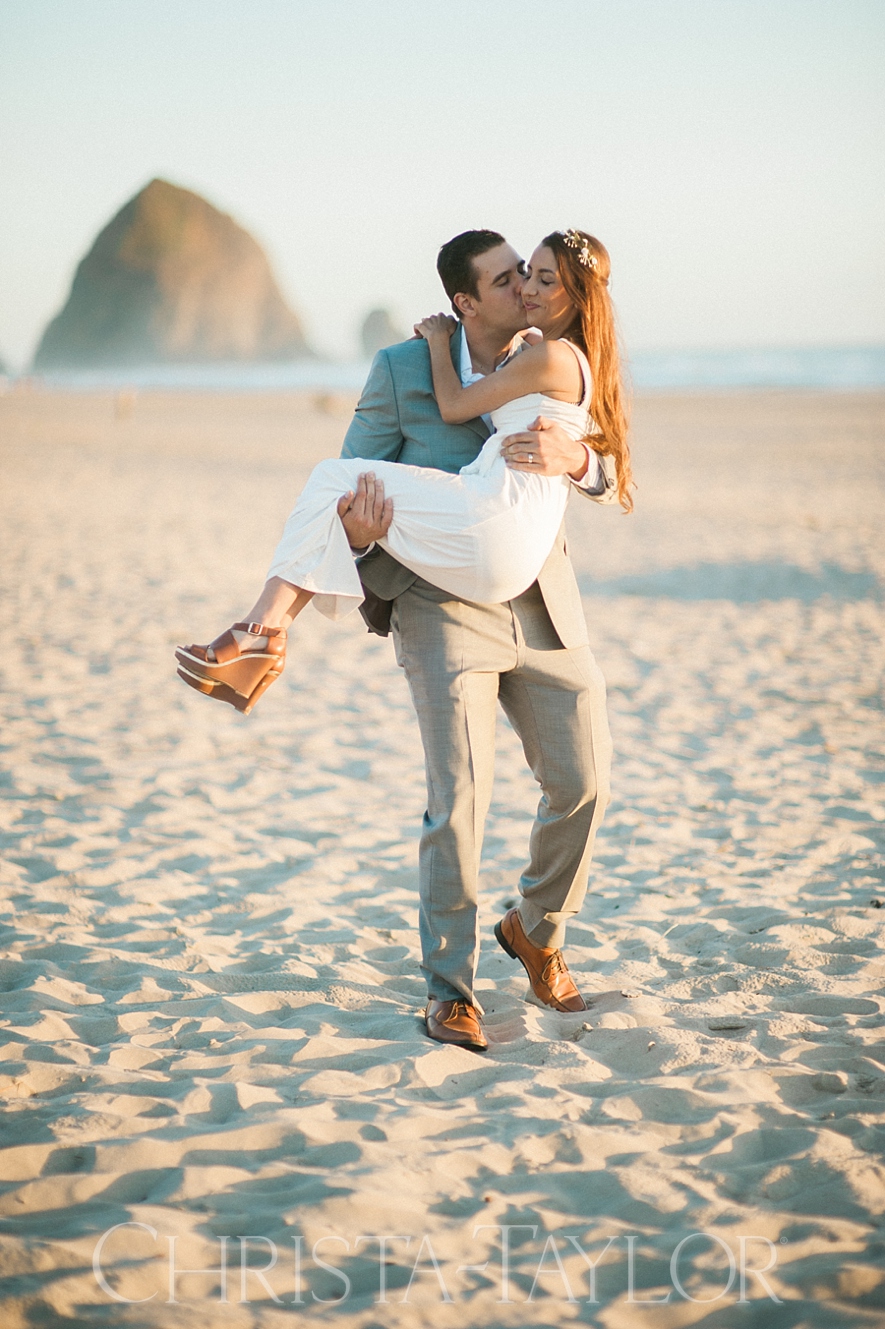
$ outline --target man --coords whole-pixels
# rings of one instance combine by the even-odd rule
[[[559,1010],[586,1008],[561,955],[566,921],[580,910],[594,839],[607,803],[610,750],[603,679],[591,655],[578,590],[562,530],[535,584],[516,600],[496,605],[464,602],[432,586],[373,544],[388,528],[394,512],[370,472],[339,508],[367,597],[363,612],[370,629],[384,635],[392,628],[398,658],[409,683],[425,749],[428,797],[419,855],[420,941],[429,997],[424,1019],[429,1037],[480,1051],[487,1047],[474,987],[478,951],[477,880],[484,824],[492,792],[496,706],[499,700],[519,737],[542,794],[530,840],[530,861],[518,884],[522,900],[497,923],[494,934],[507,953],[523,963],[537,1001]],[[474,459],[491,431],[483,418],[458,425],[445,425],[435,404],[427,343],[415,339],[378,353],[342,448],[342,456],[392,460],[455,472]],[[526,268],[514,249],[496,232],[470,230],[442,247],[437,268],[460,324],[451,341],[453,361],[465,384],[493,371],[520,349],[527,318],[520,298]],[[510,464],[570,477],[580,491],[603,503],[617,496],[612,465],[554,425],[538,421],[529,432],[509,437],[503,450]]]

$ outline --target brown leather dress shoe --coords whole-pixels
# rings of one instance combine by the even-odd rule
[[[475,1007],[464,1000],[441,1000],[430,998],[425,1011],[425,1023],[428,1036],[438,1042],[453,1044],[477,1051],[486,1051],[488,1044],[480,1026],[480,1019]]]
[[[557,1010],[574,1012],[587,1009],[586,1004],[572,979],[560,950],[553,948],[541,948],[532,943],[525,933],[516,907],[508,911],[494,929],[496,938],[501,946],[512,958],[519,959],[525,969],[534,993],[542,1003]]]

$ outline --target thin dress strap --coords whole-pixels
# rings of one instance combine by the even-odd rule
[[[574,343],[562,337],[561,341],[572,349],[578,361],[581,372],[584,391],[579,405],[589,412],[592,395],[592,376],[589,362],[583,350]]]

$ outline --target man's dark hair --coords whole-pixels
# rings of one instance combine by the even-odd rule
[[[483,229],[465,231],[444,244],[440,249],[437,262],[437,271],[456,315],[461,316],[454,302],[454,296],[460,292],[476,299],[478,292],[477,278],[473,265],[474,258],[506,242],[503,236],[491,230]]]

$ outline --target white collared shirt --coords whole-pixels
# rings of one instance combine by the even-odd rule
[[[462,386],[466,387],[481,380],[485,376],[474,370],[466,333],[462,324],[461,331],[461,344],[459,370]],[[572,484],[581,489],[592,490],[599,488],[602,478],[598,456],[588,444],[584,443],[588,458],[588,470],[580,480],[570,479]],[[509,361],[523,347],[521,343],[496,367],[496,371]],[[491,431],[493,426],[490,414],[484,413],[481,417]]]
[[[465,331],[462,324],[461,333],[461,344],[459,370],[462,387],[467,387],[481,380],[486,376],[474,370],[470,351]],[[490,413],[484,413],[481,417],[489,429],[493,429]],[[511,357],[507,356],[502,364]]]

